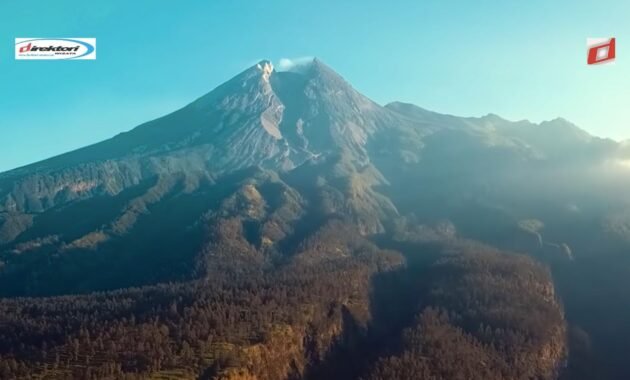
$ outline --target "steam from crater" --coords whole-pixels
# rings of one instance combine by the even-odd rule
[[[315,57],[309,56],[301,56],[303,57],[287,58],[281,58],[275,68],[279,71],[300,71],[312,63]]]

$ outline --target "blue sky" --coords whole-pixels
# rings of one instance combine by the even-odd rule
[[[630,138],[630,42],[630,2],[626,0],[610,1],[417,1],[319,1],[138,0],[46,1],[0,0],[0,172],[112,137],[143,122],[170,112],[199,97],[259,59],[265,58],[277,62],[282,58],[317,56],[337,71],[363,93],[382,104],[395,100],[410,102],[435,111],[467,116],[495,113],[512,120],[527,119],[537,122],[563,116],[595,135],[620,139]],[[13,45],[16,37],[97,37],[97,59],[93,61],[14,61]],[[586,37],[617,37],[617,61],[614,65],[586,66]]]

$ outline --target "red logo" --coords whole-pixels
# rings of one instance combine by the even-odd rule
[[[28,44],[23,46],[19,48],[19,52],[22,53],[27,52],[31,50],[31,43]]]
[[[609,63],[614,61],[616,56],[616,47],[615,38],[603,39],[599,38],[595,39],[589,38],[587,41],[588,54],[587,57],[587,65]]]

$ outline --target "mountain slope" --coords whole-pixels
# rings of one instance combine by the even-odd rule
[[[510,122],[492,114],[481,118],[462,118],[428,111],[409,104],[395,103],[382,107],[365,97],[321,61],[316,60],[288,72],[276,72],[269,61],[261,61],[185,107],[104,142],[5,173],[0,174],[0,283],[4,282],[6,295],[16,291],[37,294],[39,286],[50,292],[101,289],[189,277],[203,240],[207,215],[213,213],[247,182],[257,191],[280,184],[295,195],[292,202],[300,208],[295,219],[278,221],[285,238],[275,241],[280,251],[298,240],[304,226],[333,217],[347,218],[365,235],[391,232],[402,218],[430,223],[444,218],[453,221],[461,233],[472,238],[500,240],[497,231],[504,231],[508,240],[521,219],[544,216],[527,214],[532,202],[540,204],[551,199],[539,199],[539,194],[556,194],[569,187],[570,204],[582,202],[572,188],[583,184],[546,184],[542,182],[556,171],[575,171],[581,162],[596,166],[616,155],[618,144],[594,138],[561,118],[538,125],[527,122]],[[45,284],[66,270],[69,278],[101,268],[107,273],[117,271],[117,275],[54,290]],[[149,276],[125,276],[125,268],[156,257]],[[274,191],[260,193],[261,215],[273,212]],[[479,211],[495,216],[481,226],[470,217]],[[260,228],[261,220],[242,220],[252,235],[251,228]],[[549,236],[553,244],[566,242],[566,236]],[[154,245],[144,243],[150,234],[158,234]],[[569,159],[571,152],[581,151],[579,160]],[[534,189],[529,196],[521,191],[525,186]],[[178,247],[178,254],[166,247]],[[250,239],[268,239],[261,235]]]
[[[395,118],[391,114],[355,91],[340,77],[316,59],[303,73],[286,72],[276,73],[269,61],[262,61],[182,109],[103,142],[47,160],[5,173],[0,176],[1,211],[39,212],[71,198],[71,194],[61,195],[65,190],[80,197],[84,194],[115,193],[150,176],[190,168],[220,173],[256,165],[276,169],[289,169],[323,153],[342,150],[350,151],[360,160],[366,161],[364,149],[368,136]]]
[[[334,215],[351,218],[365,234],[385,231],[384,223],[397,214],[395,206],[375,189],[388,182],[370,162],[368,147],[371,138],[379,131],[407,122],[357,92],[337,74],[317,59],[297,71],[276,73],[269,61],[262,61],[183,108],[104,142],[0,175],[0,261],[4,267],[0,279],[4,294],[15,292],[29,294],[52,293],[128,286],[189,277],[203,243],[204,223],[208,223],[207,215],[216,213],[216,207],[229,201],[232,193],[245,183],[260,193],[261,215],[272,213],[278,196],[266,188],[285,186],[287,192],[295,192],[293,186],[306,194],[292,196],[293,202],[310,204],[302,223],[312,220],[322,221]],[[146,276],[125,274],[138,263],[144,262],[153,257]],[[252,228],[271,228],[261,220],[247,217],[240,222]],[[275,224],[285,231],[298,220],[277,220]],[[152,245],[142,243],[152,234],[159,235]],[[269,241],[261,231],[255,239]],[[92,276],[99,267],[103,275]],[[282,185],[284,176],[292,185]],[[270,239],[279,245],[288,243]]]
[[[191,378],[318,378],[355,378],[402,370],[407,360],[424,360],[419,344],[435,355],[442,349],[431,334],[447,334],[452,361],[466,366],[460,374],[485,365],[470,359],[472,351],[485,355],[494,367],[483,369],[496,378],[522,378],[530,367],[539,378],[555,378],[566,353],[565,322],[548,273],[529,259],[503,251],[488,253],[467,238],[506,250],[526,253],[549,265],[572,318],[599,349],[611,341],[622,348],[630,330],[614,336],[582,310],[599,304],[597,294],[614,290],[622,299],[628,244],[626,221],[630,207],[627,145],[591,136],[563,118],[537,124],[526,121],[512,122],[492,114],[477,118],[444,115],[399,102],[381,106],[361,94],[330,68],[317,59],[291,71],[277,72],[268,60],[260,62],[183,108],[106,141],[0,175],[0,292],[6,312],[0,335],[13,342],[0,352],[0,374],[22,370],[15,359],[34,372],[62,367],[59,379],[75,368],[110,376],[133,373],[156,374],[167,368]],[[622,355],[586,355],[579,360],[624,375]],[[599,308],[598,318],[618,326],[617,316],[630,316],[622,303],[611,302]],[[32,315],[39,309],[53,315],[43,328],[34,329]],[[434,357],[434,365],[416,367],[430,376],[444,370]],[[91,337],[97,335],[115,345],[106,350]],[[129,335],[144,343],[125,352]],[[502,302],[499,313],[484,301],[497,298]],[[91,300],[104,298],[112,309],[102,309]],[[290,305],[277,317],[272,310],[280,303]],[[517,319],[522,310],[538,310],[529,318]],[[465,258],[448,259],[453,248]],[[262,363],[277,361],[279,366],[267,369]],[[24,347],[14,347],[19,340],[34,342]],[[126,368],[110,365],[124,359]],[[65,324],[67,315],[82,315]],[[95,354],[81,355],[77,346]],[[3,326],[19,326],[14,334]],[[169,346],[168,356],[157,348]],[[466,302],[480,307],[468,311]],[[511,303],[510,294],[522,295]]]

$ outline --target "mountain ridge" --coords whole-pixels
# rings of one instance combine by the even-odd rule
[[[535,125],[525,121],[511,122],[494,115],[477,118],[464,118],[432,112],[410,104],[396,102],[381,106],[358,92],[336,72],[316,58],[293,71],[276,71],[270,61],[262,60],[180,109],[102,142],[20,168],[0,174],[0,243],[9,243],[32,227],[38,215],[74,202],[105,196],[114,197],[147,181],[187,173],[189,178],[202,177],[216,179],[229,173],[256,166],[281,172],[288,172],[309,162],[325,162],[342,157],[344,164],[336,167],[345,176],[353,178],[336,190],[354,198],[358,203],[351,207],[363,208],[376,215],[398,215],[392,202],[383,202],[376,188],[386,189],[392,181],[382,173],[431,161],[433,145],[438,155],[435,160],[449,159],[442,154],[487,154],[489,149],[500,151],[516,160],[537,161],[569,157],[569,151],[579,149],[590,152],[586,157],[598,157],[613,149],[615,143],[594,138],[563,118]],[[365,232],[384,232],[386,221],[371,221]],[[382,180],[363,187],[372,181],[358,173],[366,173],[366,167]],[[551,143],[544,136],[555,129],[557,136]],[[385,207],[388,211],[373,208]]]
[[[266,75],[268,81],[272,74],[285,73],[295,73],[296,70],[276,71],[270,60],[262,60],[246,69],[239,74],[183,107],[170,113],[139,125],[126,132],[122,132],[109,139],[94,143],[81,148],[16,168],[7,170],[0,173],[0,178],[16,176],[26,171],[46,169],[46,164],[52,161],[59,160],[63,161],[58,166],[69,163],[62,160],[78,154],[118,140],[139,129],[145,129],[165,118],[191,107],[202,107],[230,87],[244,86],[246,81],[261,79]],[[531,123],[526,120],[518,121],[510,121],[492,113],[479,118],[465,117],[443,114],[425,109],[411,103],[396,101],[391,102],[382,106],[362,95],[358,94],[374,106],[391,110],[399,114],[409,116],[410,108],[414,108],[427,115],[431,115],[461,119],[486,119],[490,118],[504,122],[516,124],[526,123],[531,126],[553,125],[559,122],[572,127],[578,134],[594,136],[561,117],[539,123]],[[351,86],[343,78],[319,59],[315,57],[310,63],[302,63],[300,73],[309,77],[325,77],[328,82],[341,83],[347,86]],[[102,160],[110,157],[96,155],[92,160]],[[255,91],[264,93],[273,90],[267,89],[263,88]],[[135,146],[125,152],[134,152]],[[404,107],[408,111],[401,111]],[[265,74],[264,70],[268,70]]]

